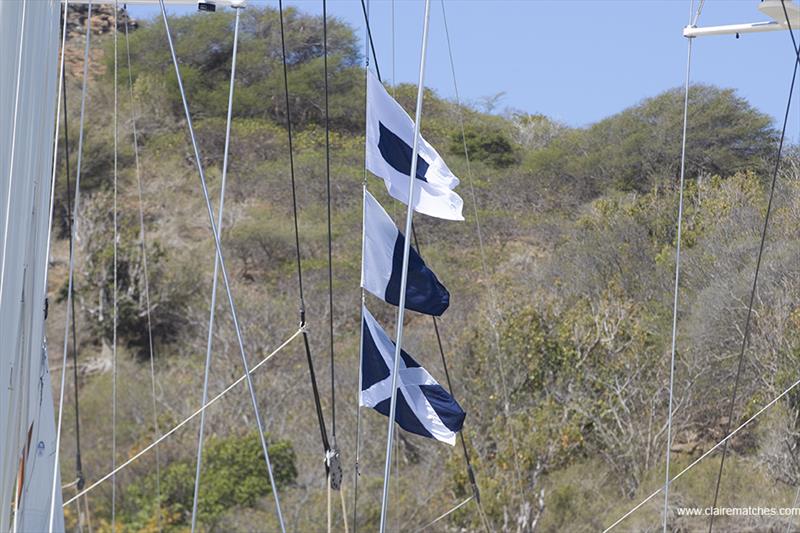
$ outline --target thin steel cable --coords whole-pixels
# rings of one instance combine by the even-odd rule
[[[358,527],[358,482],[360,475],[360,465],[361,429],[360,425],[361,417],[361,399],[362,377],[363,344],[364,326],[364,316],[363,311],[365,303],[365,296],[363,288],[361,294],[360,332],[359,345],[358,389],[358,393],[356,405],[356,445],[354,467],[354,498],[353,521],[353,532],[357,533]],[[365,186],[363,191],[366,192]],[[363,251],[363,243],[362,245],[362,253]]]
[[[299,227],[293,152],[293,141],[289,94],[287,56],[285,42],[285,30],[283,18],[283,9],[282,0],[279,0],[279,13],[285,100],[286,110],[286,121],[288,136],[288,143],[292,196],[292,202],[296,256],[297,273],[299,290],[300,308],[300,322],[301,326],[306,323],[305,306],[303,286],[302,269],[299,235]],[[327,453],[330,449],[320,398],[308,337],[304,331],[303,339],[319,428],[324,451],[327,458]],[[326,460],[326,475],[328,467]]]
[[[471,168],[471,161],[467,143],[463,113],[457,79],[452,45],[444,0],[441,0],[443,21],[453,82],[467,172],[467,180],[471,198],[481,261],[482,270],[495,316],[489,321],[495,337],[495,356],[501,376],[501,383],[506,409],[506,417],[508,421],[508,413],[509,397],[503,358],[499,346],[499,335],[497,331],[496,321],[499,317],[500,313],[495,292],[495,288],[490,275],[486,258],[483,236],[474,184],[474,180]],[[516,440],[516,434],[513,424],[509,424],[518,488],[522,489],[521,479]],[[491,530],[478,492],[475,498],[484,526],[487,530]],[[465,449],[465,458],[471,471],[471,465],[462,436],[462,445]],[[471,479],[474,490],[478,488],[473,471]],[[438,328],[434,322],[437,332],[437,339],[439,339]]]
[[[218,254],[232,320],[237,337],[237,341],[254,412],[256,424],[272,490],[281,531],[285,533],[285,526],[278,492],[271,465],[264,429],[253,382],[250,376],[247,359],[244,347],[244,342],[232,293],[220,241],[219,233],[215,222],[201,158],[196,138],[179,67],[169,27],[164,0],[159,0],[166,35],[181,97],[202,190],[216,250]]]
[[[396,77],[396,44],[395,11],[395,0],[391,0],[391,47],[392,85],[393,96],[396,97],[397,78]]]
[[[118,213],[117,207],[118,181],[118,93],[118,42],[117,19],[118,8],[116,0],[114,4],[113,63],[113,313],[112,336],[112,471],[116,465],[116,448],[117,440],[116,429],[117,407],[117,338],[118,316]],[[112,533],[116,532],[116,476],[112,476],[112,491],[111,524]]]
[[[396,99],[396,89],[397,85],[396,78],[396,52],[395,29],[395,5],[394,0],[391,0],[390,6],[391,10],[391,75],[392,87],[391,85],[392,96]],[[400,493],[400,447],[399,439],[395,440],[394,449],[395,462],[394,467],[394,489],[396,493]],[[401,518],[400,513],[395,513],[395,531],[401,531]],[[396,205],[402,211],[402,203]],[[416,227],[412,224],[412,230]]]
[[[476,496],[472,495],[467,498],[446,512],[425,525],[415,530],[415,533],[422,531],[427,529],[448,516],[456,511],[471,501]]]
[[[767,207],[759,247],[753,281],[743,333],[741,346],[732,393],[729,401],[728,414],[724,434],[728,434],[733,416],[744,360],[745,351],[748,343],[752,313],[763,254],[765,246],[767,233],[780,166],[786,130],[788,122],[800,58],[800,49],[798,49],[784,1],[782,0],[782,4],[792,42],[795,58],[792,80],[790,86],[785,113],[775,164],[773,171]],[[726,439],[724,446],[716,481],[712,508],[716,508],[720,489],[721,479],[728,448]],[[709,519],[709,533],[713,530],[714,516],[712,513]]]
[[[156,395],[156,384],[154,364],[154,345],[152,331],[151,306],[149,282],[149,270],[147,256],[147,247],[144,217],[143,187],[141,176],[141,168],[138,141],[138,131],[136,125],[135,102],[132,79],[127,8],[124,23],[128,78],[128,82],[131,110],[131,119],[136,179],[137,183],[139,224],[140,228],[140,243],[142,258],[148,340],[153,426],[153,430],[156,437],[160,436]],[[160,453],[157,447],[155,451],[156,469],[156,490],[157,512],[157,525],[160,532],[162,528],[161,521],[160,459]]]
[[[700,0],[699,3],[698,8],[693,19],[690,18],[691,23],[690,21],[691,26],[695,26],[702,12],[704,6],[705,0]],[[691,18],[691,13],[690,11],[690,16]]]
[[[360,317],[360,330],[358,372],[358,385],[356,407],[356,442],[354,466],[354,496],[353,519],[353,532],[357,533],[358,523],[358,482],[360,475],[360,471],[361,421],[361,404],[362,373],[361,371],[363,355],[363,324],[364,318],[363,311],[365,303],[365,290],[361,286],[360,291],[361,300]],[[362,259],[365,251],[365,241],[363,231],[363,222],[365,215],[365,203],[367,180],[366,155],[365,149],[362,189]],[[365,111],[367,106],[367,90],[370,64],[369,57],[369,45],[370,41],[368,37],[369,30],[365,39],[365,86],[364,99]],[[369,0],[365,4],[362,0],[362,7],[366,25],[369,26]]]
[[[674,284],[670,358],[668,412],[665,461],[664,505],[663,512],[663,533],[667,532],[669,505],[669,485],[672,432],[672,424],[677,331],[682,235],[682,224],[684,201],[685,170],[689,95],[693,38],[688,38],[687,62],[685,72],[684,102],[681,151],[679,189],[678,217],[676,235],[675,273]],[[691,21],[694,0],[690,0],[689,13],[689,20]]]
[[[226,187],[231,130],[233,99],[234,93],[240,17],[241,8],[235,7],[235,15],[233,45],[231,60],[231,67],[223,160],[217,227],[221,230],[223,223],[224,200]],[[202,403],[206,402],[208,395],[208,384],[212,353],[216,301],[219,273],[219,256],[214,254],[214,270],[211,296],[207,342],[202,394]],[[200,481],[202,466],[202,454],[205,424],[205,411],[200,415],[196,459],[196,466],[191,521],[191,529],[192,533],[196,531]]]
[[[17,60],[17,66],[12,126],[11,145],[9,165],[9,174],[8,187],[6,195],[5,210],[5,218],[3,230],[2,263],[0,263],[0,303],[2,303],[5,274],[5,267],[8,260],[7,253],[8,233],[10,218],[11,199],[14,180],[14,166],[19,108],[19,102],[22,74],[22,63],[24,48],[25,28],[27,5],[27,0],[23,0],[21,17],[19,41],[19,48]]]
[[[84,481],[82,470],[82,462],[80,438],[79,380],[78,375],[78,351],[75,302],[73,297],[71,308],[72,317],[71,328],[73,363],[73,380],[76,448],[76,474],[78,490],[82,489]],[[66,206],[64,217],[69,235],[69,249],[71,254],[73,249],[72,234],[71,191],[69,158],[70,150],[68,128],[67,90],[64,71],[62,69],[61,76],[63,103],[64,137],[65,155],[66,199]],[[77,518],[80,522],[80,512]]]
[[[389,483],[391,475],[392,444],[394,435],[397,400],[397,390],[403,339],[405,306],[410,250],[410,239],[406,237],[404,245],[399,302],[396,327],[396,341],[392,374],[392,380],[390,406],[388,420],[388,431],[381,511],[380,528],[380,533],[384,533],[386,529],[386,521],[388,513],[389,493]],[[409,185],[408,203],[404,235],[409,235],[413,221],[415,178],[418,164],[420,131],[423,104],[424,80],[429,32],[430,6],[430,0],[425,0],[423,24],[423,29],[414,125],[414,138],[412,152]]]
[[[74,269],[74,243],[77,230],[80,201],[80,182],[82,167],[82,160],[84,132],[89,59],[89,54],[91,39],[91,22],[92,0],[89,0],[87,11],[86,33],[83,62],[83,71],[79,128],[78,152],[77,157],[75,189],[75,199],[73,205],[71,236],[71,248],[69,252],[69,260],[66,311],[62,361],[61,380],[59,399],[59,411],[56,432],[55,450],[60,450],[63,416],[63,408],[65,387],[66,365],[70,325],[70,313],[73,297]],[[52,533],[55,508],[55,499],[58,482],[59,462],[58,454],[56,452],[53,469],[51,496],[48,524],[48,528]],[[62,43],[62,70],[63,68],[63,52],[65,44],[67,12],[65,10]],[[65,3],[65,8],[69,7]]]
[[[764,406],[752,416],[704,453],[698,458],[669,480],[670,483],[674,482],[727,442],[740,431],[747,426],[762,414],[774,405],[800,384],[800,378],[790,386]],[[606,533],[614,528],[657,495],[663,491],[663,487],[660,487],[627,512],[606,528],[602,533]]]
[[[106,474],[83,490],[78,493],[63,504],[64,507],[81,497],[85,495],[124,469],[157,446],[166,439],[195,418],[227,394],[243,381],[247,381],[252,374],[288,345],[292,341],[302,333],[303,328],[299,328],[279,346],[222,391],[187,417],[167,431],[161,436],[120,465],[113,471]]]
[[[358,479],[361,475],[359,461],[361,457],[361,386],[362,382],[361,369],[362,360],[364,356],[363,344],[364,332],[364,306],[366,299],[363,286],[361,288],[361,303],[359,327],[360,332],[358,346],[358,389],[356,399],[356,447],[355,460],[353,466],[353,533],[358,533]],[[369,37],[364,37],[364,109],[367,109],[367,88],[369,77]],[[364,173],[361,188],[361,219],[363,223],[365,213],[365,200],[367,193],[367,159],[365,146],[364,153]],[[369,27],[369,0],[365,5],[362,1],[362,7],[364,11],[364,21]],[[364,236],[362,223],[361,246],[361,257],[364,257]]]
[[[334,312],[333,279],[332,238],[332,227],[330,149],[329,102],[329,86],[327,32],[327,0],[323,0],[322,4],[323,12],[323,48],[324,84],[325,135],[326,173],[327,223],[328,264],[329,320],[330,355],[331,412],[331,435],[334,449],[336,447],[336,412],[335,379],[334,334]]]

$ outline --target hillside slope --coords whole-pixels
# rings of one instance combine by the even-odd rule
[[[608,524],[663,483],[682,93],[672,89],[586,128],[569,128],[542,116],[516,112],[493,116],[426,91],[422,132],[461,178],[466,220],[463,224],[416,217],[422,255],[452,293],[452,305],[439,323],[456,397],[468,413],[465,429],[488,517],[497,531],[590,531]],[[200,402],[215,251],[161,22],[141,21],[130,37],[134,106],[129,99],[124,40],[120,39],[119,252],[119,345],[117,367],[117,464],[154,440],[149,345],[131,116],[138,131],[149,273],[158,429],[163,432],[195,410]],[[674,461],[680,469],[721,438],[766,201],[766,188],[778,141],[771,121],[730,90],[698,85],[692,89],[676,389]],[[327,324],[331,312],[335,323],[337,441],[342,452],[348,513],[352,513],[357,383],[364,94],[363,59],[352,28],[329,20],[335,309],[328,310],[321,19],[288,9],[289,70],[303,272],[311,345],[330,431],[331,400]],[[251,364],[262,359],[297,329],[299,308],[277,11],[249,7],[243,14],[222,242]],[[110,470],[113,294],[113,52],[109,33],[96,36],[82,167],[76,288],[81,447],[84,474],[89,483]],[[800,354],[800,154],[791,147],[781,171],[737,409],[741,421],[795,380]],[[297,340],[253,375],[267,431],[273,444],[284,511],[292,531],[324,531],[326,506],[324,466],[303,348]],[[200,520],[207,531],[275,531],[276,523],[255,433],[249,397],[242,386],[209,410]],[[232,37],[230,13],[175,18],[171,25],[215,206],[219,193]],[[800,466],[792,459],[800,440],[797,412],[800,396],[792,394],[733,440],[719,505],[789,505],[800,480]],[[197,425],[191,424],[117,476],[116,521],[120,530],[187,531],[191,512]],[[460,450],[400,432],[390,520],[392,530],[414,530],[471,493]],[[379,516],[386,418],[364,410],[358,527],[374,531]],[[52,348],[62,345],[67,254],[67,183],[62,168],[57,185],[48,337]],[[213,396],[242,374],[241,363],[226,301],[219,296],[209,394]],[[430,318],[409,312],[405,349],[445,382]],[[674,505],[709,506],[718,458],[710,458],[672,488]],[[110,530],[112,485],[106,482],[87,498],[94,530]],[[77,71],[68,77],[71,179],[75,178],[80,81]],[[61,478],[75,479],[75,414],[71,407],[65,412]],[[478,531],[480,520],[470,504],[453,515],[440,531]],[[660,501],[633,515],[627,527],[643,531],[660,523]],[[779,517],[717,522],[728,531],[785,526]],[[368,188],[398,221],[405,207],[388,196],[381,181],[369,176]],[[366,304],[389,331],[396,310],[369,296]],[[405,108],[412,109],[415,87],[391,87]],[[674,528],[702,528],[704,520],[672,516]],[[472,191],[483,237],[486,273],[477,240]],[[464,156],[459,117],[465,121],[470,167]],[[333,506],[335,528],[344,530],[339,504]],[[69,378],[65,405],[72,406],[75,393]],[[70,525],[78,523],[76,508],[66,508]],[[51,348],[54,369],[60,365],[60,349]]]

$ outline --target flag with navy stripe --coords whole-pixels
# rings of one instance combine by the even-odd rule
[[[383,179],[390,195],[408,205],[409,179],[411,172],[414,132],[414,122],[398,103],[391,97],[376,76],[370,71],[368,75],[367,94],[366,155],[366,166],[369,171]],[[451,220],[463,220],[462,209],[464,200],[452,190],[459,184],[458,178],[452,173],[436,150],[420,135],[418,147],[414,209],[418,212],[434,217]]]
[[[457,432],[461,430],[466,414],[455,400],[424,368],[402,349],[399,370],[395,421],[405,430],[425,437],[432,438],[454,445]],[[385,416],[389,417],[392,385],[392,372],[394,365],[395,345],[368,310],[363,305],[361,383],[360,406],[371,407]]]
[[[405,237],[396,227],[392,220],[379,203],[369,192],[365,190],[364,199],[363,234],[363,254],[361,286],[376,296],[393,305],[399,305],[402,265]],[[409,309],[429,315],[439,316],[448,308],[450,296],[448,291],[440,282],[434,272],[430,270],[413,247],[410,247],[405,307]]]

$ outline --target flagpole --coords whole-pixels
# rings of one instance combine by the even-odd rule
[[[390,479],[397,396],[397,387],[403,336],[403,329],[410,248],[410,237],[412,229],[414,207],[414,194],[418,157],[418,147],[420,135],[420,127],[424,87],[425,64],[428,39],[430,0],[426,0],[425,5],[423,33],[414,129],[414,136],[409,185],[408,204],[405,229],[404,249],[402,267],[397,325],[396,346],[395,351],[388,428],[388,433],[383,488],[380,528],[380,533],[385,533],[388,502],[389,481]]]

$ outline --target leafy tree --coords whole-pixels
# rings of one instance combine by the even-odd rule
[[[199,521],[212,528],[224,514],[236,508],[253,506],[259,499],[272,494],[269,479],[265,474],[264,457],[259,438],[254,431],[246,434],[226,437],[210,436],[205,442],[203,468],[199,497]],[[160,482],[162,512],[166,519],[167,530],[179,530],[190,521],[192,509],[195,471],[194,460],[172,461],[166,468],[162,468]],[[156,477],[152,474],[131,484],[124,492],[124,511],[131,526],[139,528],[150,522],[156,513],[157,503],[154,498]],[[280,487],[293,484],[297,476],[294,451],[289,441],[275,441],[268,447],[276,484]]]
[[[180,274],[173,269],[180,266],[180,259],[169,255],[166,248],[152,234],[147,243],[147,261],[150,302],[148,310],[145,274],[145,259],[142,252],[138,213],[138,205],[121,201],[119,205],[118,217],[117,276],[117,334],[120,342],[134,348],[140,356],[149,356],[149,327],[151,327],[155,345],[172,341],[186,324],[185,310],[197,281],[196,276],[186,272]],[[76,281],[76,289],[80,304],[91,319],[88,324],[93,332],[110,344],[113,336],[114,290],[114,264],[113,221],[111,193],[103,191],[86,200],[79,220],[80,236],[77,253],[82,259],[81,278]],[[150,311],[150,325],[147,316]]]
[[[510,139],[499,129],[483,125],[471,125],[465,128],[464,139],[460,129],[452,133],[449,146],[450,151],[454,153],[463,153],[463,142],[466,142],[468,152],[471,158],[485,162],[497,168],[507,168],[517,162],[516,151]]]
[[[609,186],[625,190],[646,191],[655,184],[661,185],[674,179],[679,166],[682,123],[683,96],[679,89],[673,89],[597,123],[584,130],[577,130],[557,138],[542,150],[534,151],[527,156],[526,164],[536,175],[576,179],[586,188],[596,194]],[[744,169],[763,170],[765,161],[773,157],[776,138],[770,117],[758,111],[732,90],[697,84],[690,91],[690,116],[687,139],[687,174],[692,179],[704,174],[727,176]]]
[[[198,15],[174,18],[170,23],[188,99],[194,103],[193,110],[198,117],[224,117],[227,111],[228,86],[233,38],[233,13],[222,12],[209,16]],[[272,8],[259,9],[252,6],[241,15],[234,116],[268,118],[282,124],[285,120],[285,103],[283,97],[283,75],[278,11]],[[301,13],[292,7],[284,11],[292,117],[299,129],[309,124],[322,124],[324,118],[323,107],[322,18]],[[363,89],[359,50],[353,29],[335,18],[328,18],[328,44],[331,123],[337,127],[357,131],[361,129],[361,113],[363,109]],[[173,114],[177,117],[183,114],[172,62],[166,47],[149,45],[165,39],[163,21],[149,22],[130,36],[132,74],[137,84],[142,76],[155,75],[165,78]],[[121,79],[125,79],[127,72],[121,72]]]

